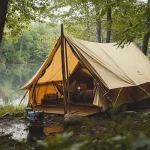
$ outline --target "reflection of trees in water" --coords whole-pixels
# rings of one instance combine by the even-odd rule
[[[14,98],[14,94],[12,89],[12,85],[11,82],[10,82],[7,80],[4,81],[6,82],[2,83],[4,84],[0,86],[0,96],[2,99],[2,103],[5,105],[11,104],[11,100],[15,99]]]
[[[25,92],[26,91],[20,91],[19,89],[34,75],[41,65],[42,64],[4,64],[0,65],[0,99],[2,99],[2,102],[0,104],[2,103],[2,104],[6,105],[19,103],[15,101],[19,101]]]

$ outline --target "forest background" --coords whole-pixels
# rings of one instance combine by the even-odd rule
[[[43,0],[29,0],[9,0],[8,7],[8,11],[6,19],[5,29],[1,46],[0,51],[0,63],[32,63],[43,62],[51,51],[60,35],[60,23],[64,23],[65,33],[77,38],[85,40],[98,42],[102,43],[117,42],[118,46],[124,46],[124,44],[128,44],[131,42],[135,42],[145,55],[149,55],[150,21],[150,0],[106,0]]]

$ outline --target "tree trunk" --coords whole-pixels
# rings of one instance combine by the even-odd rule
[[[0,43],[1,45],[2,35],[3,31],[6,18],[7,9],[8,1],[10,0],[0,0]]]
[[[102,42],[101,37],[101,23],[97,18],[96,20],[96,32],[97,42],[101,43]]]
[[[24,50],[23,49],[24,36],[22,35],[20,42],[20,51]]]
[[[147,5],[147,17],[146,24],[147,22],[147,27],[149,31],[148,30],[144,36],[144,38],[142,44],[142,50],[145,55],[147,55],[148,47],[148,43],[150,36],[150,32],[149,28],[150,22],[150,16],[149,12],[150,8],[149,9],[150,1],[150,0],[148,0]]]
[[[144,38],[142,44],[142,50],[145,55],[147,55],[148,46],[148,42],[150,37],[150,31],[148,32],[144,35]]]
[[[102,30],[101,25],[100,17],[99,10],[98,6],[96,5],[95,4],[96,18],[96,34],[97,42],[101,43],[102,42],[101,38],[102,34],[102,31],[100,30]]]
[[[112,19],[111,14],[112,16],[111,6],[109,6],[107,12],[107,23],[108,25],[107,30],[106,43],[109,43],[110,42],[111,34],[111,21]],[[111,0],[108,0],[107,3],[110,4]]]

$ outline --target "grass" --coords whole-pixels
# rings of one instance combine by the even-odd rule
[[[24,149],[28,150],[29,148],[27,147],[30,147],[23,142],[19,142],[13,139],[11,139],[7,137],[3,137],[1,138],[0,139],[0,149],[3,150],[14,150],[12,149],[19,150],[24,150]]]
[[[23,114],[25,106],[20,106],[18,107],[10,105],[11,106],[0,106],[0,117],[1,117],[7,113],[16,115],[19,114]]]
[[[43,147],[39,145],[34,143],[33,145],[33,143],[31,144],[28,143],[23,141],[19,141],[6,137],[1,137],[0,140],[0,150],[34,150],[32,149],[37,150],[43,150]]]

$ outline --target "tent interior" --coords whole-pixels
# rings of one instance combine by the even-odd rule
[[[67,95],[69,95],[70,103],[75,104],[83,104],[93,105],[94,95],[94,88],[93,79],[88,70],[82,67],[81,64],[78,64],[78,65],[74,71],[69,77],[69,87],[66,92]],[[58,104],[57,105],[63,101],[63,87],[62,82],[58,83],[60,82],[51,81],[53,82],[51,83],[55,89],[55,92],[53,93],[45,93],[43,98],[41,99],[41,103],[42,105],[56,103],[54,104]],[[58,97],[58,101],[54,101],[52,98],[53,96],[56,97]],[[50,101],[50,99],[51,99],[53,100]],[[49,100],[48,99],[49,96]]]

